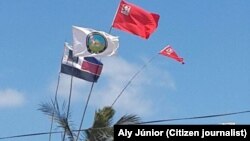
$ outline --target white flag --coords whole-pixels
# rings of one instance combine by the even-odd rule
[[[97,56],[101,57],[106,56],[111,56],[115,54],[119,46],[119,40],[117,36],[113,36],[109,34],[102,31],[97,31],[93,29],[74,26],[73,27],[73,50],[74,56],[81,56],[85,57],[90,56]]]

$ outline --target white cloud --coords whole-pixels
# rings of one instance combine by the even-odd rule
[[[23,105],[25,101],[25,99],[22,93],[12,89],[8,89],[0,91],[0,108],[11,107],[18,107]]]
[[[155,103],[156,102],[151,99],[152,95],[153,97],[156,95],[147,92],[150,86],[152,90],[155,85],[166,86],[174,90],[175,86],[174,82],[169,75],[165,75],[162,77],[158,77],[163,74],[162,70],[155,66],[151,66],[148,68],[154,68],[147,70],[143,69],[135,78],[131,83],[125,90],[121,96],[115,104],[115,109],[120,112],[129,114],[132,113],[139,115],[145,116],[149,116],[154,113]],[[103,60],[104,64],[104,69],[101,77],[106,80],[105,87],[100,88],[95,90],[91,104],[95,105],[100,107],[110,105],[114,102],[115,99],[131,78],[138,70],[141,70],[142,65],[138,65],[127,61],[121,58],[115,57],[117,58],[110,58]],[[96,85],[105,85],[99,83]]]
[[[148,68],[147,74],[148,76],[152,76],[153,78],[151,80],[150,84],[155,86],[156,85],[162,87],[164,87],[174,90],[176,89],[176,86],[174,81],[171,75],[164,69],[162,69],[158,67],[155,65],[151,64],[151,67]],[[160,80],[156,83],[151,82],[154,81],[156,81],[154,80]],[[150,81],[149,79],[148,81]]]
[[[116,58],[109,58],[105,60],[103,60],[105,66],[101,77],[106,80],[105,85],[105,87],[101,87],[100,89],[95,89],[93,97],[91,104],[99,107],[106,106],[110,106],[121,91],[128,82],[129,80],[138,70],[139,69],[135,64],[129,63],[123,59],[118,57]],[[135,113],[140,115],[144,115],[148,113],[146,112],[151,109],[151,104],[150,100],[144,98],[143,89],[143,82],[141,74],[139,74],[132,82],[130,86],[126,89],[118,100],[115,104],[115,109],[120,112],[125,113]]]

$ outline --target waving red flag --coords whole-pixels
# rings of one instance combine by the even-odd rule
[[[179,57],[177,54],[170,45],[167,45],[165,48],[160,51],[160,55],[161,54],[165,56],[169,57],[177,61],[182,63],[183,65],[184,63],[184,59]]]
[[[113,23],[112,27],[134,34],[143,38],[148,39],[151,34],[155,31],[158,26],[159,17],[161,17],[158,14],[152,13],[141,8],[133,4],[126,2],[123,0],[121,0],[120,4]]]

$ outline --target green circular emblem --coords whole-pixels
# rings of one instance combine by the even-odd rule
[[[107,47],[107,41],[105,37],[101,34],[98,32],[93,32],[89,34],[88,34],[86,39],[86,43],[87,49],[89,53],[93,53],[97,54],[101,53],[105,51]]]

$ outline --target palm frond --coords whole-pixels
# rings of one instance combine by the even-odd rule
[[[132,124],[136,124],[140,123],[141,120],[140,117],[136,116],[138,115],[133,115],[129,114],[131,115],[125,115],[120,118],[116,123],[118,125],[123,125]]]
[[[89,129],[85,131],[84,135],[85,141],[106,141],[112,139],[113,139],[113,127],[105,127],[101,128],[89,128]]]
[[[111,138],[113,138],[113,133],[112,135],[113,131],[113,129],[111,126],[109,129],[103,130],[99,130],[96,135],[96,139],[99,141],[105,141]]]
[[[84,136],[86,141],[104,141],[109,138],[113,137],[112,120],[115,113],[115,110],[111,107],[104,107],[104,108],[97,110],[95,113],[94,119],[92,127],[87,130],[84,132]]]
[[[42,111],[45,115],[48,115],[51,119],[55,120],[58,124],[58,127],[62,128],[64,130],[68,137],[70,141],[73,141],[74,139],[74,135],[72,131],[72,126],[70,121],[69,120],[71,116],[70,112],[67,119],[66,109],[66,105],[64,101],[60,110],[58,103],[59,102],[53,102],[53,100],[51,100],[51,102],[44,103],[40,104],[40,108],[38,110]]]
[[[55,108],[55,104],[57,104],[51,100],[51,103],[48,103],[50,102],[40,104],[40,108],[38,110],[42,111],[44,114],[49,116],[50,117],[54,116],[54,114],[59,113],[61,112],[57,111],[58,109]]]
[[[107,127],[111,126],[113,117],[115,113],[115,110],[111,107],[104,107],[103,109],[99,109],[99,110],[95,112],[94,122],[92,127],[94,128],[97,127]]]

